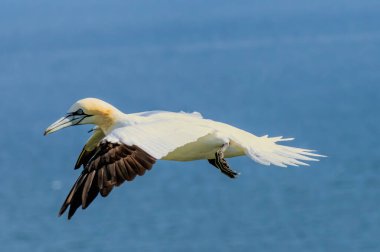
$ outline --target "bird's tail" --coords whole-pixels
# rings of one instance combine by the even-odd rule
[[[268,135],[260,137],[255,136],[251,134],[243,141],[247,144],[244,144],[246,154],[251,158],[257,162],[264,165],[269,165],[271,164],[282,167],[304,165],[308,166],[307,161],[319,161],[317,157],[325,157],[324,155],[316,154],[314,150],[305,149],[287,146],[278,144],[278,142],[290,141],[294,138],[272,137],[268,137]]]

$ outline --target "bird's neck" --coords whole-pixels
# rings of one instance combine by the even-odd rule
[[[95,120],[95,124],[102,130],[104,134],[106,134],[111,131],[115,128],[119,127],[126,121],[126,117],[127,115],[118,110],[113,111],[98,117]]]
[[[131,114],[124,114],[124,113],[120,111],[116,111],[116,112],[110,114],[102,118],[102,120],[96,124],[102,129],[105,135],[116,128],[123,127],[140,123],[145,118]]]

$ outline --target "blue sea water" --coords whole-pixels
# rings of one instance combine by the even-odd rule
[[[0,132],[0,167],[1,171],[0,210],[0,244],[3,251],[380,251],[380,148],[379,144],[380,128],[380,1],[324,1],[287,0],[283,1],[167,0],[50,1],[2,0],[0,4]],[[72,103],[83,97],[96,97],[106,100],[127,113],[148,110],[199,111],[206,117],[234,125],[259,135],[295,137],[291,145],[315,149],[329,157],[308,167],[288,168],[264,167],[244,157],[231,159],[229,164],[242,175],[234,181],[223,175],[205,161],[177,162],[159,161],[149,173],[116,189],[106,198],[98,197],[88,209],[78,211],[72,220],[57,217],[59,208],[79,173],[72,168],[87,137],[88,126],[67,129],[47,137],[42,136],[44,129],[65,113]]]

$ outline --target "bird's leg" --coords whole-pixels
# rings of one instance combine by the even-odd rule
[[[229,143],[225,143],[215,154],[215,159],[208,159],[208,162],[217,168],[221,170],[220,171],[226,175],[231,178],[235,178],[238,174],[237,172],[232,170],[229,166],[227,162],[224,158],[224,154],[225,150],[229,147]]]

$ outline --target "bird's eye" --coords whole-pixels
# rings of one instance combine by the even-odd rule
[[[78,109],[75,113],[75,115],[83,115],[84,113],[85,112],[81,109]]]

